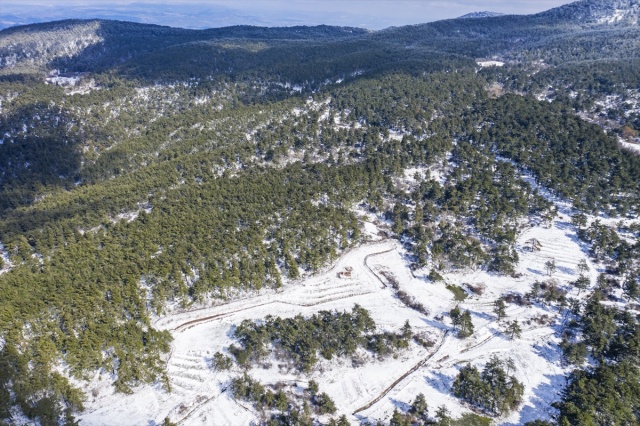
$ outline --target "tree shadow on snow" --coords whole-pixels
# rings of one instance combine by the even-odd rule
[[[390,398],[390,400],[396,409],[397,408],[399,411],[403,412],[407,412],[412,407],[409,403],[398,400],[394,398]]]
[[[566,267],[560,266],[557,267],[557,268],[559,272],[569,275],[576,275],[576,273],[574,269]]]
[[[536,354],[546,360],[547,362],[558,365],[562,364],[563,360],[561,349],[557,345],[553,345],[537,343],[533,347]]]
[[[496,319],[496,317],[492,315],[482,312],[470,311],[473,317],[474,316],[488,321],[492,321]]]
[[[560,222],[560,221],[555,223],[555,227],[558,229],[565,231],[569,230],[571,231],[575,229],[574,225],[570,222],[564,221]]]
[[[432,387],[438,391],[444,394],[450,394],[453,383],[455,379],[454,377],[451,377],[439,372],[431,371],[429,376],[425,376],[425,381]]]
[[[444,331],[451,331],[454,329],[451,327],[446,325],[441,322],[433,320],[426,318],[423,317],[422,320],[423,321],[428,325],[434,328]]]
[[[520,411],[520,420],[516,423],[504,423],[504,426],[518,426],[534,420],[547,420],[557,411],[550,405],[555,401],[559,400],[561,390],[566,386],[566,376],[560,375],[544,375],[548,379],[548,383],[542,383],[533,390],[534,395]]]
[[[536,269],[531,268],[527,268],[528,271],[534,274],[539,275],[547,275],[544,272]]]

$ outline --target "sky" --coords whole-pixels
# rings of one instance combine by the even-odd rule
[[[360,0],[142,0],[114,0],[107,2],[103,0],[34,0],[30,1],[0,0],[0,28],[14,25],[70,18],[87,18],[119,19],[173,26],[195,28],[217,27],[242,24],[268,26],[312,25],[325,24],[364,27],[372,30],[457,17],[471,12],[486,11],[514,14],[526,14],[538,12],[572,2],[565,0]]]

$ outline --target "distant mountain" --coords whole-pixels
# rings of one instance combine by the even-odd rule
[[[62,71],[99,72],[115,68],[143,73],[142,69],[158,72],[157,63],[166,64],[168,69],[187,68],[193,73],[209,73],[211,67],[219,72],[226,68],[235,70],[279,66],[287,61],[299,62],[302,57],[307,65],[328,74],[336,71],[331,64],[338,52],[362,64],[376,63],[375,67],[396,66],[399,60],[417,64],[436,53],[446,55],[456,54],[465,59],[498,56],[506,59],[521,60],[523,52],[534,49],[545,62],[595,60],[606,50],[609,59],[640,57],[638,18],[640,14],[640,0],[582,0],[535,15],[501,15],[490,12],[478,12],[454,19],[387,29],[375,32],[353,27],[319,26],[275,27],[237,26],[203,30],[195,30],[111,20],[69,20],[15,27],[0,31],[0,73],[39,72],[57,69]],[[196,72],[196,65],[176,60],[192,49],[194,55],[203,55],[195,64],[203,67]],[[281,58],[270,55],[266,50],[277,46]],[[234,39],[234,49],[230,49],[226,39]],[[321,51],[313,43],[326,42]],[[399,48],[413,47],[412,54]],[[600,52],[594,52],[593,45],[600,46]],[[194,43],[203,43],[204,48],[196,47]],[[254,57],[257,52],[264,63]]]
[[[500,16],[502,16],[505,14],[487,11],[483,11],[481,12],[473,12],[459,17],[458,19],[471,19],[484,18],[488,18]]]
[[[40,70],[45,66],[49,68],[64,68],[72,60],[80,70],[90,70],[103,69],[133,58],[139,58],[150,53],[166,48],[190,43],[218,41],[226,39],[256,40],[274,42],[312,40],[334,40],[357,37],[368,34],[369,30],[349,27],[337,27],[322,25],[313,27],[303,26],[273,28],[250,26],[237,26],[204,30],[195,30],[120,21],[98,20],[67,20],[13,27],[0,31],[0,73],[3,69],[15,72]]]
[[[306,25],[313,26],[326,23],[340,26],[347,25],[368,28],[381,28],[386,26],[381,19],[361,13],[356,14],[314,11],[302,11],[291,8],[285,13],[280,9],[267,7],[268,2],[255,2],[257,7],[250,9],[243,7],[229,7],[200,0],[185,2],[179,1],[111,2],[100,0],[62,4],[26,5],[10,0],[0,2],[0,29],[21,25],[71,19],[86,19],[117,20],[148,24],[154,24],[193,29],[218,28],[239,25],[255,25],[269,27],[296,26]]]
[[[581,24],[599,24],[633,26],[637,26],[639,21],[640,13],[640,0],[581,0],[535,15],[546,19],[550,18],[574,22]]]

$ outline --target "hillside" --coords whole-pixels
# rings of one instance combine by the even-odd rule
[[[500,16],[505,15],[500,13],[494,12],[484,11],[482,12],[473,12],[459,17],[458,19],[471,19],[484,18],[488,18]]]
[[[636,0],[582,0],[541,13],[539,16],[545,19],[553,19],[586,25],[605,25],[628,26],[637,26],[640,15],[640,3]]]
[[[272,28],[246,26],[192,30],[106,20],[71,20],[15,27],[0,32],[0,424],[79,425],[141,424],[382,425],[629,425],[640,422],[640,352],[640,56],[637,0],[584,0],[531,16],[477,16],[377,31],[331,26]]]

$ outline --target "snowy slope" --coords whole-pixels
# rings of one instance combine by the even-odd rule
[[[555,17],[565,20],[570,20],[575,23],[590,24],[623,25],[637,26],[640,13],[640,0],[581,0],[538,14],[538,16]]]
[[[232,331],[234,326],[245,319],[260,319],[268,315],[288,317],[298,314],[309,315],[320,310],[350,310],[356,302],[369,310],[381,330],[398,330],[407,319],[415,331],[436,344],[429,350],[412,343],[409,349],[396,358],[375,359],[365,352],[360,354],[366,362],[363,366],[354,368],[350,359],[322,361],[310,376],[281,368],[273,360],[249,373],[263,384],[274,384],[281,381],[292,385],[314,379],[336,402],[339,414],[348,414],[352,421],[387,419],[396,407],[409,403],[420,392],[426,394],[430,407],[445,405],[455,416],[471,411],[451,395],[450,388],[459,368],[467,363],[482,365],[493,355],[514,361],[516,377],[526,385],[525,401],[519,411],[499,420],[497,424],[516,425],[537,418],[547,418],[552,411],[550,404],[557,399],[568,371],[562,363],[557,337],[563,326],[563,313],[549,306],[537,305],[530,307],[508,304],[506,319],[499,321],[492,311],[494,301],[505,293],[526,294],[535,281],[547,279],[543,264],[554,258],[559,270],[551,277],[570,290],[569,296],[580,297],[577,291],[565,285],[577,277],[576,264],[586,256],[567,217],[562,215],[550,226],[532,223],[519,237],[517,246],[521,260],[517,269],[522,275],[516,279],[473,270],[444,274],[445,282],[463,287],[467,284],[486,286],[483,295],[470,295],[459,307],[471,310],[476,331],[471,338],[461,340],[454,336],[447,313],[456,303],[444,283],[432,283],[426,278],[429,268],[412,273],[404,251],[398,242],[391,240],[374,241],[350,251],[325,272],[296,283],[289,283],[279,292],[269,291],[220,305],[168,316],[157,321],[155,327],[171,330],[175,338],[166,368],[173,388],[169,394],[158,385],[141,387],[131,395],[115,394],[104,378],[97,377],[85,387],[90,398],[80,418],[85,425],[122,425],[159,424],[165,416],[184,425],[247,425],[258,415],[247,404],[237,403],[226,390],[230,379],[241,371],[215,372],[210,365],[211,356],[233,344]],[[385,284],[383,273],[397,277],[401,288],[427,307],[430,315],[425,316],[404,306]],[[520,339],[511,340],[504,334],[505,322],[517,318],[524,330]],[[349,266],[354,270],[352,279],[337,278],[337,272]],[[527,242],[534,237],[541,243],[541,251],[533,252],[527,248]],[[374,239],[378,229],[373,222],[366,222],[363,227]],[[589,262],[592,285],[600,267]],[[537,322],[544,315],[549,318],[549,324]]]
[[[501,16],[505,15],[504,14],[495,12],[485,11],[481,11],[483,12],[474,12],[461,16],[456,19],[468,19],[487,18]]]

